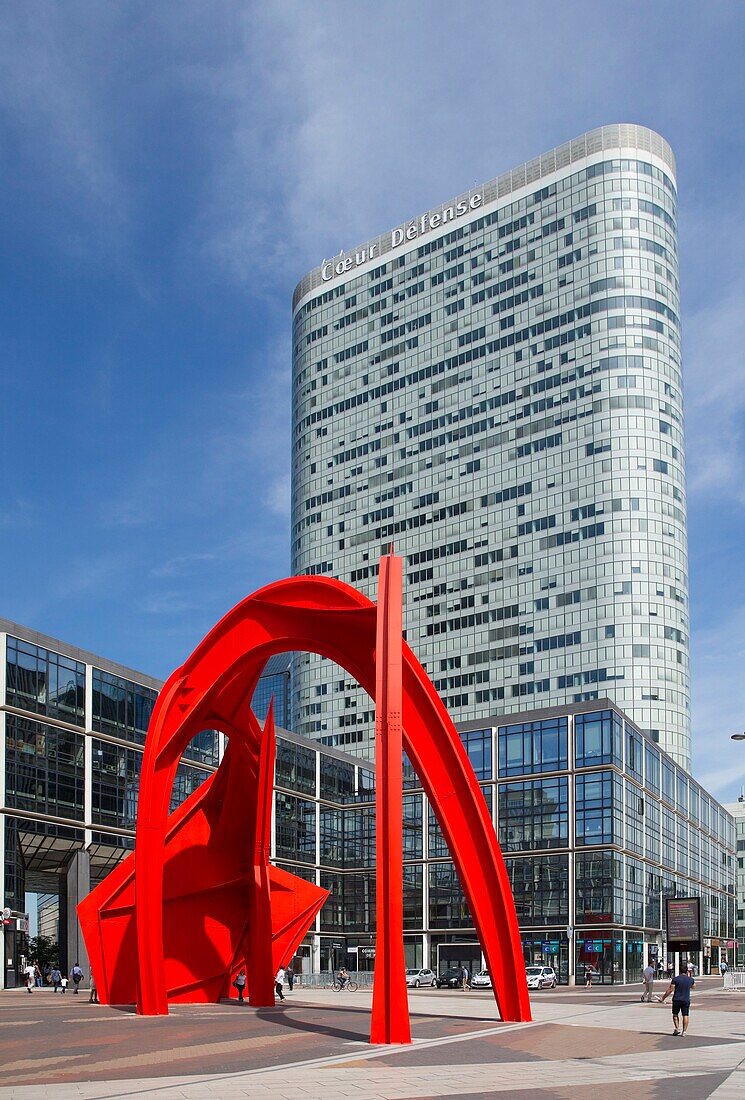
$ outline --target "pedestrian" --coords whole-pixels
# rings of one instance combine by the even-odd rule
[[[35,981],[35,966],[30,961],[24,969],[25,983],[28,993],[31,994]]]
[[[688,975],[686,964],[681,963],[679,974],[671,979],[669,987],[661,999],[661,1003],[665,1003],[668,996],[672,994],[673,1035],[683,1037],[686,1033],[688,1028],[691,996],[691,990],[695,984],[695,979]]]
[[[728,970],[728,965],[725,959],[721,957],[719,965],[720,974],[724,983],[725,976]]]
[[[100,1004],[98,996],[97,988],[93,972],[91,969],[90,974],[90,990],[89,1003]]]
[[[37,988],[41,988],[43,985],[43,980],[42,973],[37,963],[34,965],[35,977],[35,983]]]
[[[294,970],[291,962],[286,969],[286,975],[288,986],[289,992],[293,992],[294,980]]]
[[[468,986],[469,973],[468,968],[464,965],[461,969],[461,987],[464,992]]]
[[[285,974],[285,969],[281,966],[280,966],[275,976],[275,994],[279,997],[280,1001],[284,1001],[283,986]]]
[[[585,968],[584,974],[585,982],[585,987],[588,988],[592,986],[592,981],[594,973],[593,968],[591,964],[587,964]]]
[[[54,987],[55,994],[61,986],[61,973],[58,964],[55,964],[51,971],[51,981]]]
[[[61,976],[60,982],[62,994],[66,993],[68,985],[68,980],[66,976]]]
[[[655,969],[650,961],[643,971],[643,983],[644,987],[641,999],[642,1003],[646,1000],[649,1004],[653,998],[653,983],[655,976]]]
[[[244,1003],[244,995],[246,983],[246,972],[243,968],[236,977],[234,983],[237,993],[239,1003]]]
[[[71,971],[71,976],[74,986],[74,994],[78,995],[80,982],[82,981],[83,976],[83,972],[79,964],[76,962]]]

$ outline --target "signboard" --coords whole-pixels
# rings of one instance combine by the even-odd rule
[[[369,958],[375,958],[376,950],[374,947],[365,947],[361,948],[362,957]]]
[[[687,952],[700,950],[702,941],[701,928],[701,914],[700,897],[690,897],[686,898],[665,898],[667,935],[667,948],[668,952],[680,951]]]
[[[339,950],[343,949],[343,945],[342,942],[336,941],[332,941],[331,945],[332,949]]]

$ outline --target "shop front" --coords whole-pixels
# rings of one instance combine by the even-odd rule
[[[569,947],[565,930],[542,930],[541,932],[521,934],[524,961],[526,966],[540,965],[553,967],[557,975],[560,984],[568,984],[569,972]]]

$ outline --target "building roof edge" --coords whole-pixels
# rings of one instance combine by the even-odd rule
[[[498,176],[479,187],[475,187],[411,219],[405,220],[402,225],[437,211],[442,206],[456,206],[458,202],[468,201],[476,193],[482,195],[484,204],[490,203],[534,182],[538,182],[544,177],[607,149],[636,148],[657,156],[670,170],[675,180],[676,174],[676,160],[671,147],[664,137],[648,127],[634,123],[611,123],[592,129]],[[302,298],[323,284],[321,276],[322,265],[317,265],[298,282],[293,293],[292,304],[293,315]],[[382,257],[382,240],[393,231],[389,230],[351,249],[342,249],[336,256],[369,250],[371,246],[377,246]]]

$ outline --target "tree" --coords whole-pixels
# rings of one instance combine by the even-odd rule
[[[46,966],[51,966],[58,961],[59,953],[59,949],[57,944],[52,938],[38,934],[37,936],[29,940],[27,954],[28,958],[37,964],[42,972]]]

